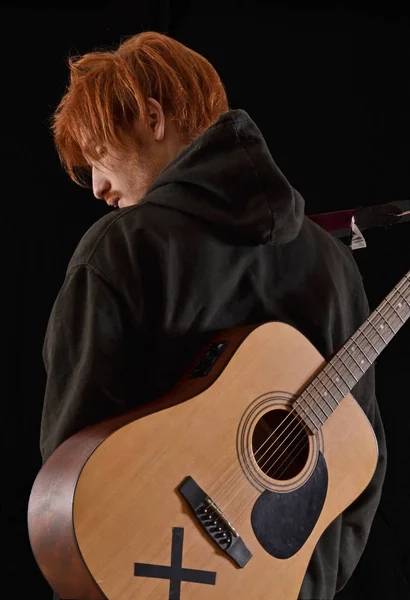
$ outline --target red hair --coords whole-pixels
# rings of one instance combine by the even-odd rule
[[[160,33],[148,31],[133,36],[125,41],[114,51],[98,51],[75,57],[69,57],[70,81],[68,88],[52,118],[52,132],[59,157],[72,180],[84,187],[89,187],[81,176],[81,170],[89,168],[89,159],[96,161],[100,159],[97,146],[107,143],[117,150],[125,149],[121,133],[131,127],[134,120],[138,119],[148,129],[149,123],[146,101],[150,96],[161,104],[165,117],[173,121],[182,139],[188,144],[215,122],[222,113],[229,110],[226,92],[219,76],[213,66],[204,57],[174,39]],[[139,139],[135,139],[135,149],[142,149]]]

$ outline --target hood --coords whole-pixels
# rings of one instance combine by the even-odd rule
[[[228,234],[231,241],[239,245],[271,245],[289,242],[298,235],[304,218],[304,199],[290,184],[274,162],[261,132],[245,110],[239,109],[223,113],[216,122],[181,151],[160,173],[152,183],[141,203],[151,202],[181,211],[197,219],[205,220]]]

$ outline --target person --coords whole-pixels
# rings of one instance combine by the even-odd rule
[[[155,399],[172,388],[208,341],[223,329],[278,320],[290,324],[306,336],[326,359],[336,352],[370,314],[361,275],[349,248],[305,216],[305,200],[286,178],[272,158],[261,131],[245,110],[229,108],[225,88],[213,66],[202,56],[165,34],[147,31],[126,39],[115,51],[98,51],[70,59],[71,82],[53,117],[52,129],[58,154],[69,176],[81,186],[92,186],[94,195],[116,209],[94,223],[81,239],[69,263],[63,285],[55,299],[44,340],[43,356],[47,376],[40,436],[41,455],[44,462],[63,441],[83,428]],[[312,556],[300,592],[300,599],[329,600],[346,585],[363,553],[381,495],[386,467],[385,435],[375,394],[374,368],[369,369],[352,391],[374,428],[379,448],[378,466],[368,487],[324,532]]]

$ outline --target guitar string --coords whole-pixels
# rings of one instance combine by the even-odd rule
[[[240,523],[243,515],[249,508],[250,507],[246,507],[244,511],[236,518],[237,522]],[[295,451],[305,439],[304,436],[298,443],[294,449]],[[294,461],[303,449],[303,445],[302,447],[293,458]],[[286,465],[279,476],[289,468],[289,465]],[[391,310],[391,306],[387,307]],[[250,505],[251,506],[252,505],[252,501]],[[406,303],[408,302],[405,299]],[[394,308],[393,311],[394,313]]]
[[[386,306],[387,310],[383,314],[384,318],[386,314],[386,313],[390,312],[393,314],[397,314],[397,313],[393,307],[388,303]],[[408,291],[407,287],[405,290],[403,290],[401,285],[399,290],[399,288],[397,288],[399,292],[399,296],[405,299],[406,304],[410,306],[409,302],[404,298],[403,294],[404,291],[404,294]],[[372,316],[377,318],[378,322],[382,320],[386,321],[386,318],[381,319],[380,317],[380,312],[375,312]],[[374,328],[374,332],[372,329],[373,337],[371,338],[372,342],[374,339],[374,335],[376,331],[377,331],[372,322],[372,324]],[[281,435],[285,432],[288,427],[296,420],[294,418],[289,424],[287,428],[283,431]],[[281,425],[278,426],[274,432],[270,435],[268,439],[275,433],[276,433]],[[273,454],[265,463],[265,464],[271,460],[275,453],[273,453]],[[393,294],[396,295],[394,291],[393,291],[388,295],[392,298]],[[346,349],[345,347],[347,342],[345,342],[345,344],[342,348],[346,353]],[[292,431],[291,433],[293,433],[299,426],[298,424]],[[283,422],[282,420],[282,424],[284,423],[286,419],[288,419],[290,415],[289,414]],[[300,429],[298,434],[303,433],[303,430]],[[276,452],[277,454],[277,452],[283,444],[283,441],[282,443],[279,447]],[[272,476],[273,479],[276,474],[276,473]],[[255,453],[258,452],[259,448]],[[235,487],[234,490],[232,491],[235,491]],[[396,300],[393,301],[396,302]]]
[[[405,282],[405,279],[410,277],[406,276],[397,286],[396,285],[386,298],[387,303],[386,306],[387,310],[381,316],[380,311],[374,311],[373,315],[370,315],[373,317],[373,321],[375,317],[379,322],[383,320],[386,321],[390,316],[386,318],[386,313],[398,314],[392,306],[391,307],[390,301],[392,297],[398,295],[397,300],[403,297],[407,305],[408,304],[407,300],[404,298],[403,294],[407,293],[407,287],[403,291],[402,287]],[[217,504],[217,497],[220,498],[222,494],[226,491],[226,489],[232,486],[232,481],[233,477],[236,477],[236,473],[231,473],[228,477],[229,481],[225,480],[224,489],[221,489],[212,499],[213,503]],[[255,451],[254,455],[256,455],[265,445],[273,435],[277,432],[280,427],[283,427],[283,424],[292,416],[292,411],[290,411],[286,418],[282,421],[278,427],[273,431],[260,447]],[[288,423],[286,428],[282,431],[280,435],[282,436],[291,425],[296,421],[297,421],[297,425],[291,432],[291,433],[299,427],[299,434],[304,432],[301,426],[295,417]],[[376,331],[377,331],[372,322],[373,326],[370,337],[370,343],[374,340]],[[345,347],[347,342],[342,347],[343,355],[347,352]],[[237,469],[237,465],[235,462],[235,470],[241,474],[241,468]],[[214,510],[208,515],[211,516],[218,511]],[[271,460],[274,454],[264,463],[265,464]],[[306,410],[302,407],[301,408],[306,414]],[[299,398],[293,403],[296,404]],[[322,384],[325,387],[322,381],[319,380]],[[396,302],[396,298],[393,302],[394,303]],[[271,478],[274,478],[275,473]],[[359,344],[356,345],[360,348]],[[291,435],[289,434],[286,439]],[[350,359],[352,357],[349,355]],[[281,446],[277,449],[279,450]],[[342,400],[345,397],[343,396]],[[346,393],[349,393],[350,389],[349,391]],[[323,410],[324,414],[326,414]],[[281,437],[279,437],[276,441]],[[283,445],[283,441],[281,445]],[[272,447],[273,443],[272,445],[269,447]],[[234,487],[234,491],[236,491]],[[303,401],[306,402],[306,400]],[[379,335],[381,334],[376,334]]]
[[[391,315],[399,316],[399,320],[401,318],[396,309],[392,307],[389,301],[387,304],[387,311],[392,313],[386,317],[388,318],[383,318],[383,316],[386,316],[386,312],[380,316],[380,311],[376,310],[368,319],[373,328],[371,330],[374,337],[376,331],[380,329],[379,325],[381,321],[386,322],[390,319]],[[354,357],[351,355],[347,349],[347,347],[352,342],[350,337],[343,345],[340,350],[336,354],[340,354],[339,360],[347,369],[355,380],[356,378],[352,373],[347,365],[347,361],[344,361],[342,357],[346,354],[352,361],[353,368],[358,365],[361,370],[361,368]],[[392,304],[396,303],[397,299],[403,298],[405,303],[410,307],[410,296],[408,302],[404,296],[410,289],[410,285],[405,289],[401,290],[401,286],[406,283],[404,280],[400,282],[400,288],[394,288],[389,295],[397,295],[394,290],[396,289],[400,297],[396,299],[391,298]],[[260,467],[262,471],[265,465],[269,462],[272,457],[269,457],[263,465],[259,465],[259,461],[258,463],[259,469]],[[377,336],[382,339],[383,343],[386,344],[390,342],[386,342],[382,335],[378,331]],[[355,344],[365,357],[365,353],[361,349],[359,344],[356,340]],[[264,453],[259,460],[264,457],[274,444],[274,442]],[[372,322],[372,318],[374,319],[375,316],[377,316],[378,320],[374,325]],[[328,416],[323,409],[321,409],[326,416],[326,420],[332,413]],[[393,337],[396,332],[388,325],[393,333]],[[288,434],[283,443],[288,439],[291,434]],[[359,378],[359,381],[364,372],[366,371],[362,371],[362,373]],[[332,408],[325,400],[326,404],[332,409]],[[297,429],[295,426],[291,433]],[[320,373],[315,377],[319,378]],[[320,380],[324,388],[325,387],[322,381]],[[260,449],[260,448],[254,453],[256,454]],[[341,403],[336,401],[338,405]],[[337,357],[334,354],[333,358]],[[396,304],[396,307],[400,306]],[[343,396],[342,400],[345,397]],[[279,429],[280,425],[279,426],[277,429]],[[371,362],[369,366],[371,366]],[[346,393],[349,393],[350,389],[349,391]],[[337,408],[336,406],[334,410]],[[264,443],[266,443],[266,439],[265,441]],[[324,369],[321,370],[324,371]],[[303,431],[300,432],[303,433]],[[322,397],[324,400],[323,396]]]
[[[291,465],[299,455],[309,442],[310,441],[306,441],[306,437],[304,435],[297,445],[293,450],[297,449],[300,444],[305,440],[305,444],[300,449],[297,453],[296,456],[293,455],[291,450],[289,450],[290,457],[287,457],[291,459],[291,461],[288,465],[284,467],[284,468],[279,475],[278,473],[279,469],[277,469],[275,473],[270,477],[275,478],[275,476],[280,477]],[[404,299],[403,300],[410,309],[410,295],[408,299],[408,300],[404,297],[404,293],[405,295],[409,290],[410,292],[410,285],[408,285],[405,290],[401,289],[399,290],[399,287],[395,286],[398,292],[399,291],[399,296]],[[238,522],[239,522],[243,515],[249,508],[252,504],[252,502],[250,503],[248,507],[247,505],[244,510],[239,514],[237,518]],[[388,310],[392,310],[394,314],[398,315],[401,320],[401,316],[399,316],[396,310],[390,305],[389,304],[388,309]],[[276,463],[278,459],[271,465],[266,473],[267,474],[272,468]],[[304,431],[299,431],[299,433],[294,439],[298,439],[296,438]],[[227,506],[227,509],[231,503],[232,505],[232,502]],[[390,295],[394,292],[390,292],[392,293],[388,295]],[[284,453],[282,452],[281,456]],[[374,318],[375,314],[373,314]],[[380,319],[379,317],[379,321],[380,323]],[[346,342],[344,346],[345,346],[347,342]],[[291,443],[293,443],[293,440],[292,441]],[[404,320],[403,323],[405,322]],[[283,466],[282,464],[281,467]]]
[[[305,440],[304,435],[299,441],[295,448],[292,450],[297,450],[301,443],[305,442],[296,455],[292,455],[292,451],[289,451],[291,462],[287,465],[283,469],[279,474],[278,471],[274,474],[278,480],[286,471],[296,459],[309,442]],[[252,500],[241,512],[237,517],[237,522],[240,523],[243,517],[248,511],[252,505],[254,501]]]
[[[277,470],[274,475],[279,479],[287,470],[293,463],[299,455],[309,442],[308,440],[306,443],[304,435],[299,441],[295,448],[291,451],[290,449],[289,451],[291,462],[285,466],[283,470],[279,474]],[[240,513],[237,517],[238,524],[240,523],[245,513],[247,513],[249,509],[253,504],[254,500],[252,500]],[[305,443],[296,455],[291,454],[295,450],[305,441]],[[297,436],[292,441],[296,440]]]
[[[284,443],[284,440],[279,446],[275,452],[269,458],[260,468],[263,470],[263,466],[272,459],[275,454],[279,451],[281,447]],[[232,491],[233,495],[236,491],[235,487],[238,488],[238,482],[240,486],[241,485],[243,481],[242,479],[238,479],[237,485],[233,487],[233,493]],[[395,314],[395,310],[389,305],[387,305],[387,312],[392,311],[394,315]],[[287,437],[286,439],[290,437],[291,434],[300,426],[297,424]],[[295,420],[294,418],[288,425],[286,428],[281,434],[282,435]],[[278,426],[274,432],[270,435],[268,439],[272,437],[273,433],[277,432],[280,426],[281,425]],[[303,430],[299,429],[299,434],[297,435],[303,434]],[[346,345],[346,341],[345,344],[342,348],[344,349],[345,353],[346,351],[345,347]],[[376,314],[380,321],[380,318],[379,313],[376,313]],[[283,422],[282,420],[282,424],[284,423],[289,416],[289,414]],[[274,478],[276,474],[276,472],[270,477]],[[232,501],[227,505],[227,509],[231,503],[232,505]],[[282,456],[283,452],[283,450],[281,454],[280,456]],[[375,317],[375,314],[373,314],[373,317]],[[270,469],[271,469],[273,465],[271,465]],[[276,463],[278,459],[277,459],[274,464]],[[383,314],[386,315],[386,312]],[[384,321],[387,319],[383,319]],[[407,291],[406,289],[405,292]],[[407,300],[406,303],[407,305]],[[273,443],[271,446],[272,447]],[[256,454],[257,450],[255,453]]]
[[[354,358],[350,355],[346,347],[351,338],[349,338],[341,348],[341,352],[339,360],[346,366],[346,362],[342,360],[342,355],[343,357],[346,353],[352,360],[352,362],[358,364]],[[256,450],[254,454],[256,455],[263,447],[272,436],[281,426],[286,421],[284,420],[278,427],[274,432],[272,432],[265,442]],[[393,314],[397,314],[397,311],[388,304],[387,309],[388,313],[389,311]],[[383,321],[387,321],[387,319],[391,317],[390,316],[386,318],[380,318],[380,314],[381,313],[377,312],[378,320],[378,322]],[[274,444],[272,444],[264,453],[260,458],[259,460],[265,456],[272,446]],[[272,458],[270,456],[260,468],[263,470],[263,466]],[[371,330],[374,337],[376,329],[372,323],[373,329]],[[331,415],[327,415],[325,411],[321,408],[322,412],[326,415],[326,419],[327,418]],[[383,337],[378,333],[377,335],[382,339],[384,343],[386,343]],[[360,345],[357,343],[356,344],[362,352],[364,356],[365,356],[364,352],[360,349]],[[290,424],[289,424],[285,430],[283,431],[281,435],[285,433],[286,429],[288,428]],[[390,296],[391,295],[395,292],[391,292]],[[290,422],[293,423],[295,419],[292,419],[294,420]],[[386,314],[385,312],[383,316],[387,315]],[[407,290],[404,290],[405,294]],[[336,403],[339,405],[340,403],[341,402]],[[332,410],[332,407],[328,405]],[[406,303],[408,302],[405,299]],[[409,284],[409,288],[410,290],[410,286]],[[399,294],[401,296],[400,291]],[[410,304],[410,300],[409,298],[409,302]],[[374,318],[375,314],[373,314]],[[393,333],[396,333],[393,331],[392,329]],[[324,367],[323,371],[326,367]],[[349,391],[346,393],[349,393],[350,389]],[[330,362],[326,363],[329,364],[329,363]],[[320,375],[320,374],[321,373],[317,374]],[[323,382],[322,385],[324,385]],[[289,436],[290,435],[286,436],[289,437]]]

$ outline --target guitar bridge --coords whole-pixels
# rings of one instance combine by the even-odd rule
[[[178,488],[181,494],[189,504],[195,516],[209,536],[218,546],[223,551],[235,561],[240,567],[244,567],[250,559],[252,555],[237,532],[222,512],[206,493],[201,489],[192,477],[188,476]]]

